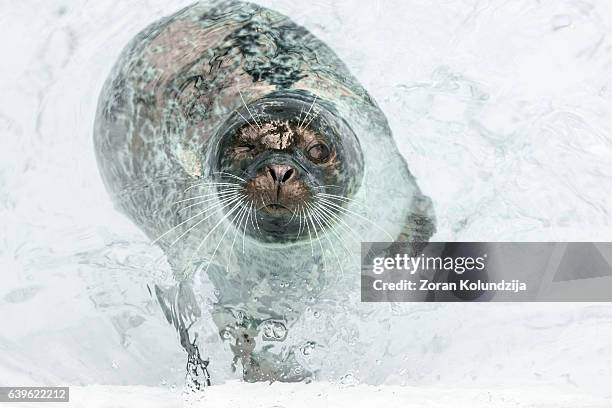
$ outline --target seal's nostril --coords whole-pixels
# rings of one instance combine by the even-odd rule
[[[288,165],[280,165],[274,164],[276,165],[270,165],[266,168],[267,172],[275,184],[279,184],[286,183],[296,175],[296,171],[292,167]]]
[[[269,167],[268,170],[269,173],[273,181],[277,182],[277,176],[275,171],[273,167]]]
[[[289,180],[292,176],[294,172],[294,170],[290,168],[285,172],[285,173],[282,178],[281,182],[285,182]]]

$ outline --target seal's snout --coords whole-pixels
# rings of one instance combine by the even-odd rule
[[[291,166],[284,164],[273,164],[267,166],[265,174],[268,179],[267,181],[273,190],[272,198],[269,203],[265,207],[265,211],[276,214],[288,212],[295,204],[295,202],[300,200],[300,195],[296,170]]]
[[[303,204],[311,197],[308,188],[302,179],[296,167],[290,164],[271,163],[262,165],[256,175],[246,183],[246,190],[248,194],[254,202],[260,204],[257,208],[271,215],[276,215],[291,214],[298,206]]]
[[[271,178],[273,183],[280,187],[281,185],[289,182],[296,177],[296,170],[292,167],[288,165],[280,165],[277,164],[273,165],[269,165],[267,168],[268,174]]]
[[[226,125],[220,128],[215,152],[217,160],[212,162],[211,171],[223,174],[230,178],[241,181],[240,186],[229,186],[240,191],[245,200],[244,205],[254,212],[258,233],[260,229],[270,235],[262,238],[272,240],[299,237],[306,226],[311,231],[322,230],[337,221],[337,214],[350,200],[346,195],[358,187],[361,175],[362,162],[358,144],[354,144],[354,135],[321,104],[317,104],[317,97],[304,100],[307,96],[301,92],[294,95],[282,97],[273,94],[248,105],[243,99],[244,112],[237,111],[228,117]]]

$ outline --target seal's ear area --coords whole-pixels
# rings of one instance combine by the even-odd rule
[[[435,215],[432,202],[430,198],[417,191],[412,202],[411,208],[407,215],[402,229],[396,241],[401,242],[428,242],[432,235],[436,232],[435,219]]]

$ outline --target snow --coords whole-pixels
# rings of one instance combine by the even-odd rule
[[[324,406],[343,408],[353,408],[388,407],[400,406],[408,408],[481,408],[499,407],[526,408],[572,408],[576,407],[609,408],[611,400],[606,401],[589,396],[572,393],[558,394],[557,390],[548,388],[494,389],[443,387],[408,387],[392,386],[378,387],[365,385],[340,387],[329,383],[297,384],[246,384],[233,382],[222,386],[213,387],[197,397],[185,397],[179,389],[171,390],[161,388],[140,386],[100,386],[74,387],[70,389],[70,403],[60,405],[72,408],[129,408],[137,406],[145,406],[149,408],[207,407],[294,408],[306,408]],[[27,408],[29,403],[15,403],[3,405],[7,407]]]

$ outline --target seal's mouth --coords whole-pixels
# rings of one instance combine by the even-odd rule
[[[257,209],[260,211],[265,211],[271,214],[277,215],[283,214],[287,214],[292,213],[292,210],[286,206],[282,204],[278,203],[270,203],[272,204],[267,204]]]

